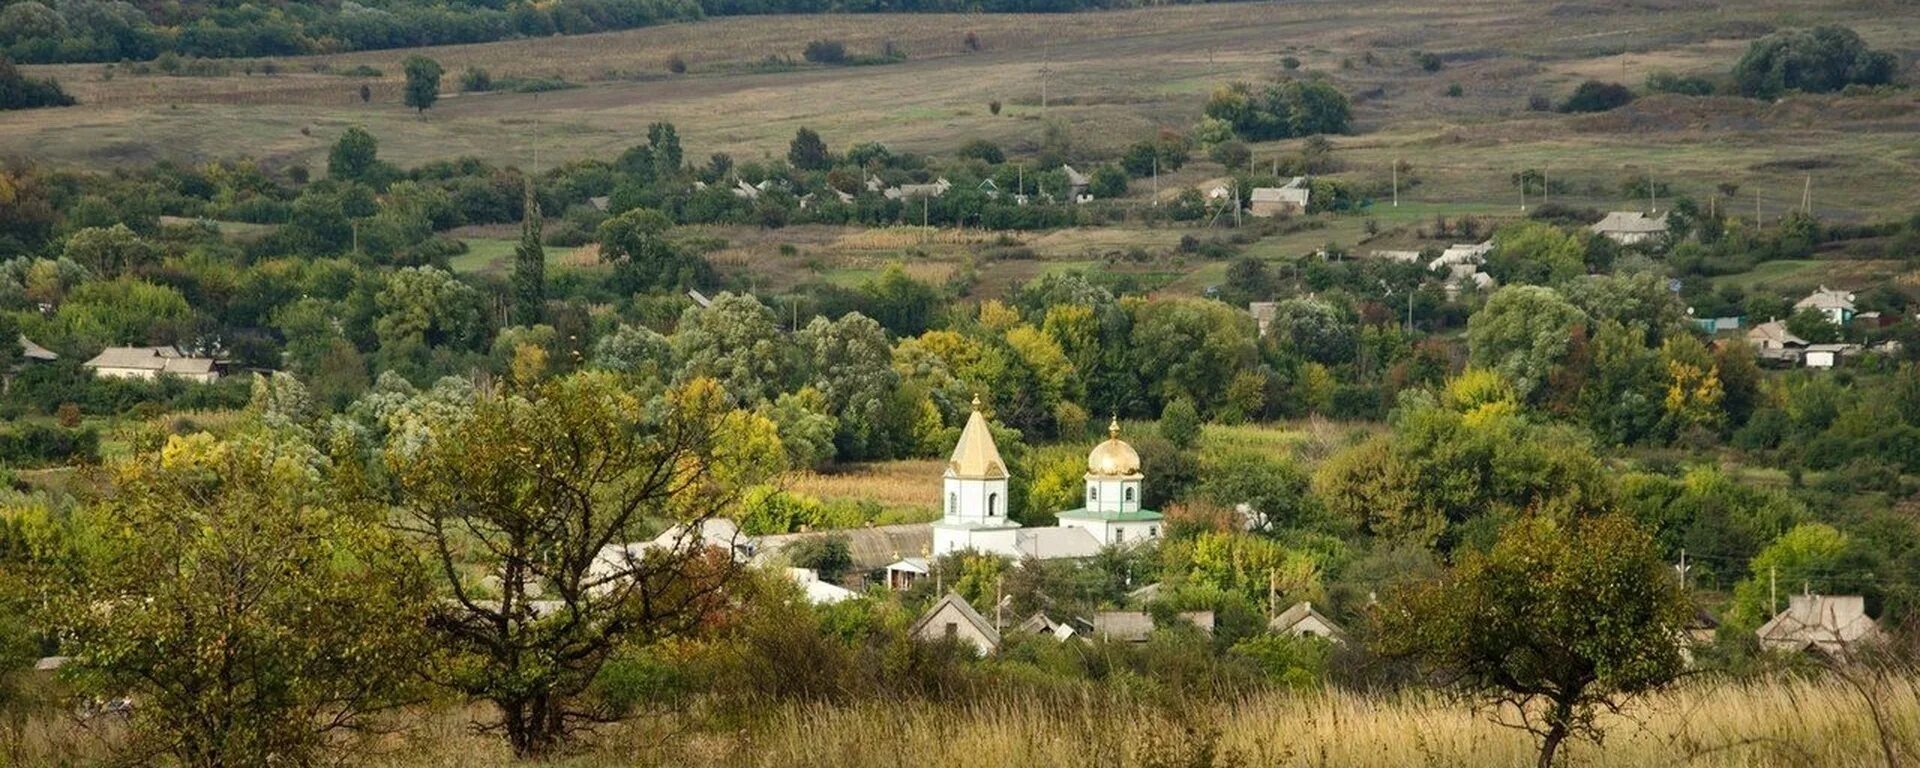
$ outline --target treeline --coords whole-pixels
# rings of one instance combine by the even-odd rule
[[[480,4],[445,4],[420,0],[371,0],[364,2],[235,5],[198,0],[144,7],[118,0],[10,0],[0,11],[0,51],[27,63],[104,62],[153,59],[163,53],[209,58],[280,56],[486,42],[523,37],[587,34],[716,16],[767,14],[923,12],[1059,12],[1135,5],[1123,0],[915,0],[904,3],[883,3],[867,0],[561,0],[552,3],[523,1]]]

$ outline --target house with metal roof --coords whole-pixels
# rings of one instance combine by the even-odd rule
[[[1667,219],[1664,214],[1653,216],[1637,211],[1617,211],[1608,213],[1601,221],[1591,225],[1591,231],[1623,245],[1631,245],[1650,241],[1667,232]]]
[[[1814,309],[1822,313],[1830,323],[1837,325],[1846,325],[1856,316],[1855,294],[1844,290],[1830,289],[1822,285],[1812,293],[1795,303],[1794,310]]]
[[[1268,623],[1269,630],[1276,633],[1300,637],[1318,637],[1337,643],[1345,643],[1347,634],[1340,626],[1314,608],[1310,602],[1302,601],[1274,616]]]
[[[1270,217],[1285,214],[1299,214],[1305,212],[1309,204],[1311,191],[1306,176],[1292,178],[1282,187],[1255,187],[1250,192],[1248,211],[1249,215],[1260,217]]]
[[[99,377],[153,380],[165,375],[202,383],[209,383],[218,379],[217,362],[212,359],[186,356],[170,345],[149,347],[109,347],[82,365]]]
[[[1854,648],[1883,639],[1884,634],[1875,621],[1866,614],[1863,596],[1836,596],[1803,594],[1791,596],[1788,607],[1757,630],[1756,634],[1764,648],[1774,651],[1793,653],[1815,651],[1834,657],[1846,657]]]
[[[1001,634],[989,621],[957,594],[949,592],[928,609],[909,629],[909,635],[924,641],[953,640],[973,647],[977,655],[985,656],[995,652],[1001,644]]]

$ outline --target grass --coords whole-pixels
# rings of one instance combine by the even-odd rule
[[[462,241],[468,246],[468,252],[450,259],[449,265],[454,272],[462,274],[475,273],[490,273],[502,271],[513,255],[519,241],[513,239],[491,238],[467,238]]]
[[[705,729],[678,717],[601,727],[586,750],[550,761],[515,762],[497,736],[478,735],[465,725],[472,712],[456,708],[409,716],[410,732],[381,740],[379,751],[353,762],[377,768],[609,768],[635,766],[831,768],[987,768],[1022,765],[1115,768],[1252,765],[1292,768],[1521,767],[1535,762],[1529,735],[1497,724],[1464,704],[1431,692],[1370,695],[1330,690],[1262,693],[1227,702],[1184,701],[1178,709],[1146,703],[1146,697],[1089,691],[1066,705],[1009,697],[964,704],[872,700],[849,704],[769,704],[747,723]],[[1630,703],[1622,713],[1599,716],[1609,736],[1601,746],[1576,741],[1566,749],[1567,765],[1602,768],[1684,765],[1705,768],[1849,768],[1886,764],[1864,697],[1836,679],[1769,679],[1746,684],[1700,681]],[[1920,679],[1905,675],[1881,680],[1873,691],[1888,719],[1895,751],[1911,754],[1920,746]],[[26,731],[18,752],[26,764],[46,764],[98,751],[97,738],[68,725],[40,723]]]
[[[1894,260],[1781,260],[1759,264],[1748,272],[1717,278],[1716,283],[1723,285],[1736,285],[1748,291],[1766,291],[1792,294],[1809,291],[1821,285],[1851,288],[1864,288],[1907,272],[1904,263]]]

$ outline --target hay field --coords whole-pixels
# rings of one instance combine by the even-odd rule
[[[1895,215],[1913,208],[1912,179],[1920,173],[1920,100],[1909,94],[1856,98],[1800,98],[1773,105],[1734,99],[1655,99],[1608,116],[1576,117],[1526,112],[1528,94],[1563,95],[1582,77],[1603,76],[1637,85],[1656,70],[1725,73],[1750,39],[1774,28],[1838,21],[1856,27],[1873,45],[1911,53],[1920,48],[1920,29],[1907,6],[1878,2],[1765,0],[1737,5],[1690,2],[1517,4],[1492,0],[1227,3],[1060,15],[954,14],[731,18],[607,34],[426,49],[452,72],[481,63],[496,77],[562,77],[585,87],[538,94],[450,95],[422,120],[399,103],[401,50],[274,61],[279,73],[217,77],[105,76],[101,65],[30,67],[34,74],[57,76],[84,101],[82,107],[0,114],[0,155],[23,155],[57,166],[102,167],[165,157],[188,161],[235,155],[323,167],[325,149],[346,127],[363,123],[381,137],[383,156],[403,164],[469,154],[532,168],[580,157],[609,157],[636,141],[652,120],[675,121],[691,158],[724,150],[743,160],[782,155],[795,128],[816,127],[837,147],[875,139],[902,149],[941,152],[974,135],[998,140],[1017,150],[1035,145],[1042,129],[1042,80],[1049,100],[1043,116],[1069,125],[1077,146],[1097,158],[1158,127],[1190,125],[1208,88],[1228,79],[1262,80],[1280,75],[1284,56],[1354,94],[1359,133],[1335,142],[1351,176],[1375,175],[1396,157],[1413,163],[1421,181],[1402,201],[1483,205],[1509,202],[1508,175],[1522,167],[1549,167],[1576,183],[1575,202],[1614,202],[1621,177],[1650,172],[1701,198],[1723,181],[1761,190],[1769,216],[1797,202],[1808,162],[1813,163],[1816,211],[1846,218]],[[840,39],[859,52],[893,41],[912,57],[896,65],[836,68],[764,66],[768,55],[793,57],[815,38]],[[359,102],[360,79],[329,74],[363,64],[380,69],[370,105]],[[1439,52],[1446,68],[1429,74],[1414,64],[1414,51]],[[1218,169],[1203,163],[1162,183],[1197,183]],[[687,75],[668,75],[664,62],[678,54],[690,64]],[[961,41],[976,32],[985,49],[969,53]],[[998,117],[985,108],[994,98],[1006,104]],[[1289,147],[1257,147],[1257,158]],[[1463,96],[1444,95],[1457,82]]]

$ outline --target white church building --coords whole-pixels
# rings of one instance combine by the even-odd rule
[[[1117,419],[1109,426],[1109,439],[1095,447],[1089,455],[1083,508],[1059,512],[1057,527],[1025,527],[1010,518],[1008,485],[1010,477],[975,397],[972,411],[943,475],[944,516],[932,526],[933,553],[937,555],[970,549],[1019,559],[1029,557],[1048,559],[1091,557],[1108,545],[1130,545],[1161,537],[1163,515],[1142,507],[1142,476],[1138,453],[1120,438]]]

